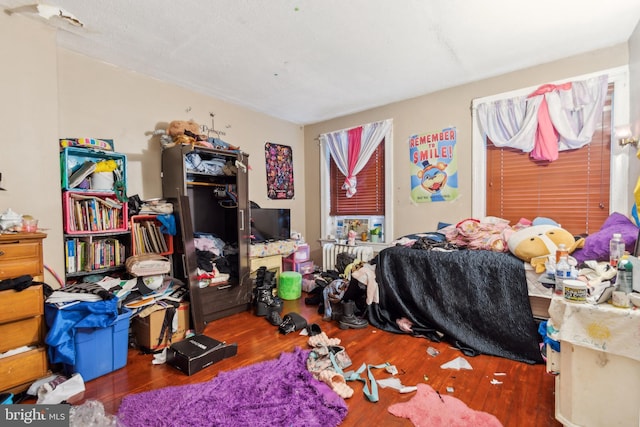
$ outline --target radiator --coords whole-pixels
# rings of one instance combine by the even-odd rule
[[[365,262],[369,261],[373,258],[374,254],[373,248],[370,246],[355,246],[333,243],[327,243],[323,245],[323,271],[334,270],[335,268],[337,254],[345,252],[356,255],[357,258]]]

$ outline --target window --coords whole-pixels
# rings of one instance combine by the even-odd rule
[[[331,158],[330,173],[330,198],[331,202],[330,213],[333,216],[343,216],[347,215],[351,216],[372,215],[383,216],[385,208],[385,187],[384,138],[371,156],[365,167],[357,174],[357,193],[351,198],[346,198],[346,192],[341,188],[346,177],[338,169],[335,162]]]
[[[580,149],[561,151],[558,160],[551,162],[530,160],[529,154],[516,149],[495,147],[488,139],[486,150],[487,190],[486,205],[487,215],[503,218],[514,224],[521,218],[547,217],[556,221],[573,234],[590,234],[599,230],[609,214],[609,193],[611,146],[611,103],[614,85],[609,83],[600,126],[595,132],[590,143]]]
[[[517,164],[511,159],[507,161],[493,155],[491,144],[485,141],[479,127],[476,109],[478,104],[530,94],[537,87],[531,87],[479,99],[473,101],[473,144],[472,189],[473,194],[472,213],[473,218],[482,218],[488,215],[501,216],[500,212],[513,223],[523,216],[532,219],[536,216],[550,217],[575,234],[597,231],[602,216],[606,217],[613,212],[629,213],[633,204],[629,170],[630,151],[620,147],[611,134],[616,125],[629,123],[629,99],[628,66],[623,66],[587,75],[569,78],[563,81],[583,80],[603,74],[608,74],[610,84],[607,104],[605,108],[604,127],[596,131],[589,148],[560,152],[560,159],[546,167],[539,167],[524,154],[503,152],[502,154],[526,157],[526,164],[536,167],[536,174],[525,178],[525,162],[516,170]],[[537,196],[518,199],[518,190],[502,198],[501,202],[490,200],[501,184],[488,180],[488,168],[500,167],[500,162],[507,167],[512,167],[512,175],[521,178],[521,185],[528,190],[541,185],[532,178],[550,178],[551,182],[560,183],[560,190],[540,187],[540,195],[551,196],[540,202],[540,210],[524,212],[521,208],[526,201],[538,203]],[[586,164],[599,168],[599,172],[589,171],[589,178],[575,179],[572,172],[565,173],[559,160],[568,161],[566,167],[585,168]],[[573,197],[577,187],[589,200],[589,212],[582,206],[578,206],[578,200],[584,203],[583,196]],[[507,212],[515,206],[517,213]],[[608,190],[608,198],[600,193]],[[598,174],[609,174],[608,178]],[[496,202],[502,205],[497,209]],[[559,214],[566,215],[557,219]],[[600,197],[605,197],[604,203]]]
[[[392,119],[387,119],[385,129],[380,142],[371,156],[367,164],[357,175],[357,193],[350,199],[346,198],[342,185],[344,177],[337,169],[331,157],[328,147],[321,136],[320,176],[321,200],[321,238],[335,238],[339,233],[338,229],[343,227],[350,219],[360,218],[367,219],[370,228],[375,227],[382,230],[381,242],[390,242],[394,239],[393,228],[393,175],[385,172],[392,170],[393,158],[393,126]]]

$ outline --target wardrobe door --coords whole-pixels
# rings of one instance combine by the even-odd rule
[[[176,220],[181,236],[182,248],[178,256],[180,260],[178,267],[187,283],[189,287],[189,293],[191,309],[193,327],[196,333],[202,333],[206,324],[204,318],[203,301],[199,286],[199,282],[197,278],[197,261],[193,236],[193,229],[189,199],[187,196],[182,195],[177,197],[177,203],[178,215]],[[175,268],[176,272],[179,269]]]

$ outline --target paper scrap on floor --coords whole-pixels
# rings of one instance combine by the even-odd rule
[[[412,392],[417,390],[417,386],[407,386],[403,385],[399,379],[394,377],[383,379],[377,381],[379,386],[383,388],[389,387],[397,390],[401,393],[407,393]]]
[[[454,369],[458,370],[463,369],[472,370],[473,368],[472,367],[467,360],[462,357],[458,357],[446,363],[445,363],[440,366],[443,369]]]

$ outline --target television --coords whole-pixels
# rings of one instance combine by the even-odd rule
[[[258,243],[281,240],[286,240],[290,239],[291,230],[290,227],[290,209],[266,208],[251,208],[251,225],[252,243]]]

